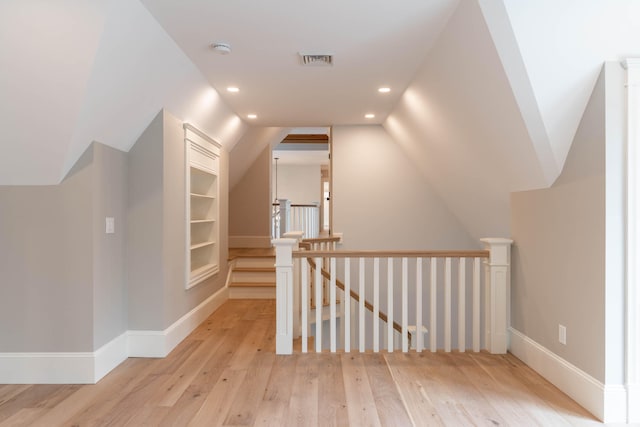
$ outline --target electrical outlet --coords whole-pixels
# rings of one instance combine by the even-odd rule
[[[560,343],[564,345],[566,345],[566,327],[560,324],[559,327],[558,332],[559,330],[559,336],[558,338]]]

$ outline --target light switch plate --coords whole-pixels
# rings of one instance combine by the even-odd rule
[[[115,232],[115,221],[114,217],[106,217],[105,220],[105,230],[106,234],[114,234]]]

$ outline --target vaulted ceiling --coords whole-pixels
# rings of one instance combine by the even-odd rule
[[[287,127],[362,124],[383,124],[456,214],[465,217],[466,200],[481,199],[483,203],[504,205],[510,191],[550,186],[559,174],[603,62],[640,54],[640,3],[634,0],[449,0],[388,2],[384,0],[303,2],[295,0],[214,2],[202,0],[61,0],[54,2],[31,0],[0,1],[0,184],[51,184],[59,182],[88,145],[94,140],[127,151],[160,108],[168,108],[173,114],[204,129],[230,150],[250,127],[255,135],[275,136]],[[334,54],[334,66],[301,67],[298,52]],[[209,45],[217,40],[231,44],[231,54],[217,55]],[[490,222],[474,225],[471,219],[464,221],[470,228],[491,228]],[[392,88],[386,95],[376,92],[381,85]],[[468,186],[463,177],[481,176]],[[239,93],[226,92],[229,85],[239,87]],[[364,113],[375,113],[375,119],[364,119]]]

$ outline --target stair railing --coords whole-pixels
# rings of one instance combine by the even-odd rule
[[[309,304],[310,264],[301,260],[311,259],[316,265],[322,265],[328,259],[329,268],[324,275],[322,269],[314,269],[313,276],[316,283],[329,280],[329,350],[335,352],[339,346],[347,353],[351,350],[352,338],[361,352],[370,348],[375,352],[380,351],[380,341],[390,352],[398,348],[406,352],[410,347],[418,351],[425,349],[451,351],[456,338],[458,351],[487,349],[490,353],[506,353],[507,321],[511,239],[481,239],[487,249],[483,251],[333,251],[323,250],[301,251],[297,249],[301,239],[275,239],[277,280],[277,327],[276,348],[277,354],[292,354],[294,337],[301,337],[301,352],[307,352],[310,332],[315,332],[315,352],[323,351],[323,310],[311,311]],[[365,297],[359,298],[357,305],[344,302],[338,329],[337,294],[341,290],[352,297],[352,278],[360,296],[372,294],[373,321],[366,323]],[[380,328],[379,318],[383,303],[386,305],[386,332]],[[309,315],[315,315],[315,329],[310,331]],[[314,289],[317,301],[322,299],[320,286]],[[467,318],[471,318],[471,331],[466,330]],[[428,347],[423,339],[425,331],[429,334]],[[481,273],[481,260],[484,260],[484,282]],[[386,269],[386,282],[380,273]],[[338,280],[338,270],[342,271],[342,279]],[[400,345],[395,344],[397,335],[401,341]],[[294,311],[296,323],[294,336]],[[351,265],[358,265],[353,271]],[[294,287],[297,291],[294,299]],[[338,342],[338,333],[342,339]]]

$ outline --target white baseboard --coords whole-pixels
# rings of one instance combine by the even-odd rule
[[[132,330],[128,331],[128,345],[130,357],[153,357],[158,358],[165,357],[190,333],[228,299],[228,289],[223,287],[200,304],[163,331],[146,331]]]
[[[93,353],[94,357],[94,383],[96,383],[112,370],[129,357],[128,350],[128,337],[126,332],[109,342]]]
[[[126,331],[94,352],[18,353],[0,353],[0,384],[93,384],[97,382],[128,357],[164,357],[224,302],[228,299],[228,288],[222,288],[177,321],[164,331]]]
[[[626,419],[626,408],[627,394],[624,385],[605,385],[585,372],[555,354],[515,329],[509,328],[510,340],[509,351],[577,402],[600,420],[609,423],[624,423]]]
[[[271,241],[271,236],[229,236],[229,248],[269,248],[272,246]]]
[[[628,411],[628,423],[640,423],[640,405],[636,402],[640,402],[640,384],[631,384],[627,386],[628,399],[627,397]]]

